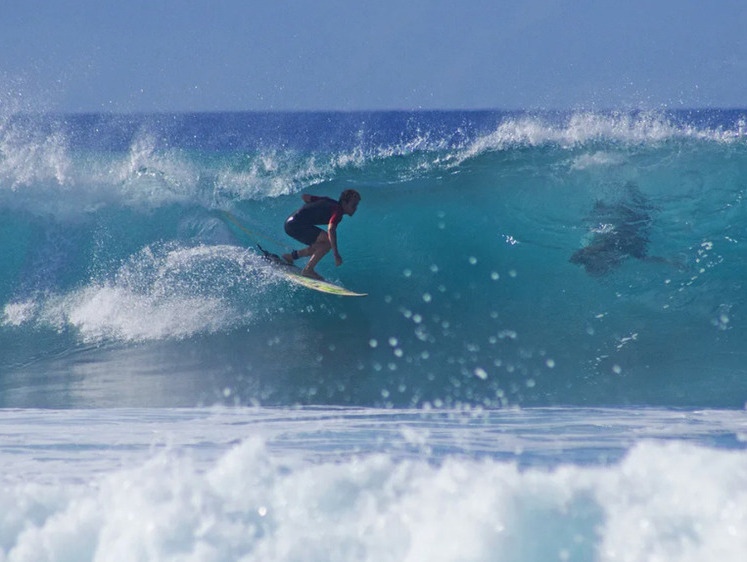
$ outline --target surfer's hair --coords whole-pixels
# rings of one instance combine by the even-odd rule
[[[355,199],[359,201],[361,200],[361,196],[360,196],[359,192],[353,189],[347,189],[342,192],[340,197],[339,202],[342,203]]]

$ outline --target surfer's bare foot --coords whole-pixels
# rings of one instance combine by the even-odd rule
[[[283,254],[282,257],[284,261],[292,265],[294,262],[294,258],[293,260],[292,254],[288,253],[290,254]]]
[[[325,280],[317,273],[313,270],[310,270],[304,269],[301,274],[307,277],[321,281]]]

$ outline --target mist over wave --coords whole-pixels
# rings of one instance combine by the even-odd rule
[[[744,406],[747,386],[744,368],[744,193],[747,186],[747,143],[744,111],[532,114],[487,112],[129,115],[4,115],[0,121],[0,250],[3,256],[0,287],[3,399],[6,405],[29,405],[29,389],[64,380],[64,393],[41,393],[50,405],[244,403],[280,404],[311,403],[400,406],[628,404]],[[359,212],[339,227],[344,266],[337,270],[327,257],[320,272],[370,297],[353,302],[292,288],[261,262],[253,248],[257,240],[275,252],[294,244],[282,231],[283,219],[301,204],[301,191],[335,196],[350,186],[364,195]],[[139,392],[122,393],[115,376],[96,397],[86,383],[114,366],[142,380]],[[249,234],[226,222],[223,209],[235,215]],[[572,255],[587,247],[584,263],[570,263]]]

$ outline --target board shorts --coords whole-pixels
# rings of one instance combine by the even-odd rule
[[[295,220],[291,216],[285,223],[285,232],[290,236],[308,246],[314,245],[319,236],[319,234],[324,232],[322,229],[314,225],[306,223],[303,221]]]

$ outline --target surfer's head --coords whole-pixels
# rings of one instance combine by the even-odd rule
[[[347,189],[342,192],[339,201],[345,213],[352,216],[354,214],[361,199],[360,194],[356,190],[352,189]]]

